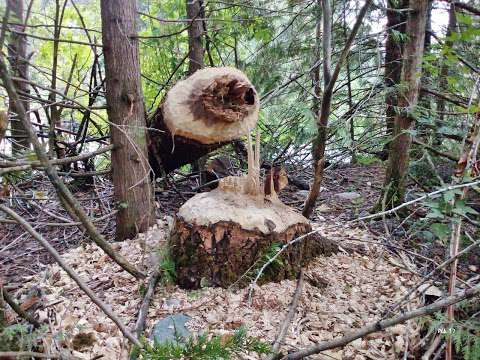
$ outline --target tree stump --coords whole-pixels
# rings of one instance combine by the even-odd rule
[[[307,219],[281,202],[259,199],[249,195],[223,191],[219,188],[210,192],[199,194],[188,200],[179,210],[170,239],[170,247],[173,258],[176,264],[177,282],[182,288],[195,289],[205,285],[227,287],[234,283],[249,270],[253,270],[250,275],[240,281],[238,285],[245,285],[256,275],[255,271],[260,268],[272,248],[277,248],[312,230]],[[300,269],[315,257],[321,254],[328,255],[337,250],[337,246],[316,234],[313,234],[287,247],[277,261],[268,267],[260,281],[278,281],[295,277]]]

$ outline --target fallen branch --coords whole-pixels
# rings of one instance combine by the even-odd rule
[[[471,298],[480,294],[480,284],[477,284],[476,286],[453,295],[437,301],[427,306],[421,307],[406,313],[384,320],[369,324],[356,331],[350,332],[340,338],[329,341],[322,342],[308,348],[290,354],[282,359],[292,360],[301,359],[310,355],[316,354],[329,349],[345,347],[344,346],[357,339],[362,338],[369,334],[381,331],[392,326],[403,323],[411,319],[427,315],[430,315],[448,306],[459,302],[466,299]]]
[[[160,270],[156,270],[152,275],[148,283],[148,286],[139,311],[138,314],[137,321],[135,327],[135,331],[139,339],[141,337],[145,327],[146,319],[148,312],[149,305],[152,297],[154,293],[155,288],[160,278],[161,272]]]
[[[0,204],[0,211],[4,212],[14,219],[20,225],[35,239],[44,247],[60,266],[77,284],[84,293],[114,322],[126,338],[132,342],[135,345],[141,348],[142,346],[138,340],[123,323],[111,309],[96,296],[93,292],[73,270],[61,257],[59,253],[26,221],[18,214],[4,205]]]
[[[54,159],[50,160],[50,164],[55,165],[63,165],[78,161],[86,160],[87,159],[113,150],[114,146],[113,144],[101,148],[91,152],[82,154],[75,156],[62,158],[58,159]],[[24,165],[32,167],[42,167],[41,161],[35,160],[33,161],[8,161],[0,162],[0,168],[6,168],[14,166],[24,166]]]
[[[290,324],[294,317],[300,296],[302,292],[304,277],[303,271],[300,271],[296,287],[296,289],[291,302],[289,306],[289,310],[282,325],[278,335],[272,347],[272,353],[267,356],[265,360],[272,360],[279,359],[283,356],[279,351],[280,347],[283,343],[287,334]]]

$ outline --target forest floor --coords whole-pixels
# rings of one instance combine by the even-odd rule
[[[383,179],[383,167],[376,166],[348,166],[327,171],[324,184],[313,220],[313,226],[325,237],[338,243],[341,251],[329,257],[319,257],[305,269],[305,283],[297,310],[283,349],[291,351],[337,337],[380,318],[384,312],[421,279],[415,260],[408,252],[398,251],[403,244],[396,242],[397,248],[388,246],[389,236],[402,232],[402,224],[393,226],[394,219],[357,223],[347,221],[367,213],[378,198]],[[63,348],[83,359],[90,359],[103,354],[102,359],[127,359],[128,344],[115,326],[78,288],[74,283],[19,227],[12,224],[5,226],[0,234],[0,249],[9,255],[1,257],[0,275],[6,280],[7,287],[25,307],[35,312],[50,325],[43,339],[45,348],[54,351]],[[169,314],[183,313],[191,317],[188,327],[193,331],[207,331],[213,334],[223,334],[245,324],[249,334],[270,342],[274,340],[286,314],[297,282],[286,280],[278,284],[272,283],[256,287],[250,304],[248,300],[248,289],[236,290],[209,288],[188,292],[171,285],[157,287],[147,318],[147,332],[149,335],[155,322]],[[49,226],[47,222],[59,222],[65,214],[58,213],[58,204],[53,203],[54,194],[48,189],[36,195],[41,207],[33,206],[29,203],[15,204],[24,208],[23,215],[37,227],[102,300],[110,304],[112,308],[130,327],[134,326],[138,309],[142,299],[142,284],[120,269],[100,250],[86,241],[84,234],[74,226]],[[404,353],[415,354],[420,340],[420,327],[413,321],[351,343],[342,350],[325,352],[311,359],[400,359]],[[116,248],[131,262],[148,272],[157,259],[158,248],[165,245],[171,218],[184,199],[193,195],[187,183],[175,189],[159,192],[157,200],[163,217],[146,233],[133,240],[115,244]],[[107,181],[96,186],[96,193],[78,191],[77,195],[91,213],[98,217],[111,212],[111,188]],[[282,195],[282,201],[300,210],[307,193],[289,185]],[[113,217],[109,217],[98,223],[108,238],[113,232]],[[90,332],[95,341],[82,348],[75,340]],[[406,307],[414,307],[423,303],[423,299],[413,299]],[[443,259],[443,252],[432,257]],[[350,198],[352,193],[357,194],[355,199]],[[249,354],[246,359],[255,359]]]

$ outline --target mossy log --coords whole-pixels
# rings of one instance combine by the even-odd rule
[[[266,254],[270,252],[273,246],[286,244],[294,239],[311,231],[311,226],[306,218],[280,202],[260,199],[248,195],[224,191],[220,188],[207,193],[198,194],[186,202],[178,212],[170,239],[170,247],[173,258],[176,264],[177,282],[182,288],[195,289],[205,285],[227,287],[233,284],[250,269],[251,273],[240,281],[238,285],[245,285],[256,275],[255,271],[261,266]],[[277,281],[294,278],[300,269],[315,257],[321,254],[328,255],[337,250],[336,245],[317,234],[313,234],[289,246],[279,258],[280,263],[276,262],[266,269],[261,281]]]
[[[179,82],[169,90],[164,100],[149,120],[148,140],[149,162],[155,174],[160,175],[162,170],[167,173],[187,164],[232,141],[243,137],[255,127],[258,118],[259,106],[259,99],[254,87],[245,75],[237,69],[228,67],[206,68]]]

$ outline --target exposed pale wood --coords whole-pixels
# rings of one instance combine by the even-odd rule
[[[168,93],[166,97],[149,121],[148,144],[150,164],[156,175],[161,175],[162,171],[169,172],[189,163],[230,142],[244,136],[255,127],[258,118],[259,100],[255,89],[248,78],[238,69],[226,67],[200,69],[189,77],[177,83]]]

